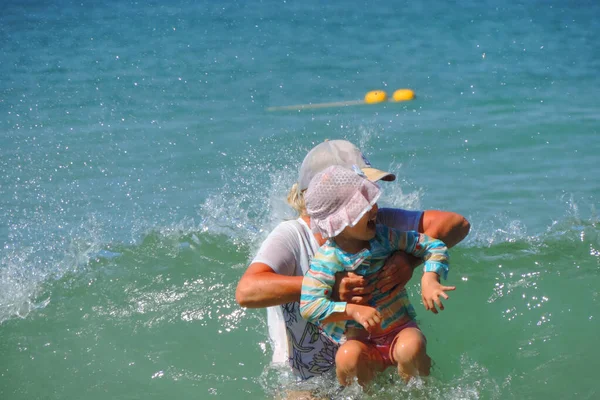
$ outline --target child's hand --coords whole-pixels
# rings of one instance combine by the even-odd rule
[[[366,330],[370,332],[380,325],[382,320],[381,314],[374,308],[369,306],[350,304],[346,305],[346,311],[351,318],[362,325]]]
[[[444,291],[451,291],[455,290],[455,286],[444,286],[440,284],[438,274],[434,272],[424,272],[421,282],[422,292],[422,299],[426,310],[430,310],[434,313],[437,314],[436,304],[440,310],[444,310],[444,307],[440,299],[440,296],[447,300],[449,297]]]

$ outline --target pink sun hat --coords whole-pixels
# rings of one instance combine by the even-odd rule
[[[352,227],[370,210],[380,197],[381,193],[379,187],[368,179],[359,166],[355,165],[351,169],[335,165],[327,168],[315,175],[310,182],[304,197],[307,212],[311,220],[311,228],[315,233],[319,233],[325,238],[335,237],[347,227]]]

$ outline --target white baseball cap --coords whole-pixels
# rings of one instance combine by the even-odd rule
[[[397,178],[394,174],[373,168],[368,160],[358,148],[350,142],[345,140],[328,140],[314,147],[306,156],[303,161],[299,171],[298,188],[301,191],[307,189],[311,180],[316,174],[333,165],[339,165],[351,169],[355,166],[361,169],[368,179],[373,182],[380,180],[389,181],[393,181]]]

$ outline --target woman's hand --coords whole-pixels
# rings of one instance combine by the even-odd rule
[[[385,293],[398,286],[403,287],[409,282],[413,275],[414,267],[422,262],[422,260],[418,258],[401,251],[397,251],[390,256],[386,261],[384,266],[378,273],[376,288]]]
[[[373,291],[376,287],[380,292],[385,293],[395,288],[403,288],[413,275],[414,267],[420,264],[423,260],[398,250],[387,259],[383,268],[379,271],[375,286],[366,286],[366,281],[363,277],[351,272],[341,272],[336,274],[336,280],[333,289],[332,299],[335,301],[343,301],[354,304],[365,305],[371,300]]]
[[[381,315],[375,308],[367,306],[352,304],[348,304],[346,307],[346,313],[355,321],[361,324],[366,330],[370,332],[376,329],[381,323],[382,319]]]
[[[363,305],[368,303],[372,296],[373,287],[366,287],[366,281],[363,277],[351,272],[340,272],[335,274],[335,283],[333,287],[332,299],[335,301],[342,301],[355,304]]]
[[[450,297],[444,292],[455,290],[455,286],[444,286],[440,284],[438,274],[434,272],[424,272],[421,282],[422,296],[423,303],[426,309],[431,311],[436,314],[438,313],[436,306],[441,310],[445,310],[440,298],[440,296],[446,300]]]

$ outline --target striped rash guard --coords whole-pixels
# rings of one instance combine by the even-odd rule
[[[303,280],[300,307],[301,316],[310,322],[319,323],[332,314],[338,312],[344,312],[347,302],[335,302],[330,297],[335,280],[335,272],[351,271],[366,278],[368,286],[375,283],[378,271],[382,268],[386,259],[396,250],[401,250],[425,260],[424,272],[435,272],[446,279],[448,271],[448,252],[444,242],[413,231],[401,231],[378,224],[375,237],[369,241],[370,249],[365,249],[355,254],[348,253],[340,249],[331,238],[317,251]],[[382,293],[376,289],[369,304],[380,312],[383,317],[381,325],[384,334],[398,327],[407,314],[412,320],[416,317],[416,313],[408,298],[406,289]],[[342,341],[347,328],[363,328],[357,321],[350,320],[320,324],[324,333],[338,343]]]

